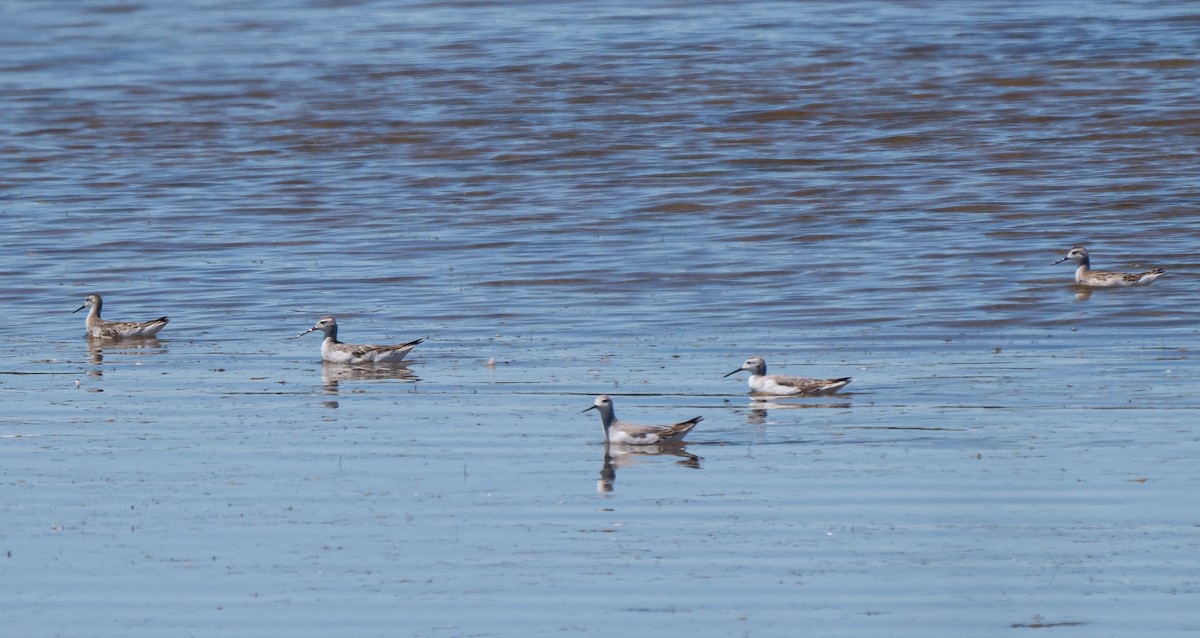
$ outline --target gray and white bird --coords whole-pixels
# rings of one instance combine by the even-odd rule
[[[824,379],[816,379],[773,374],[768,376],[765,360],[758,356],[748,357],[741,367],[725,375],[727,377],[745,370],[751,371],[748,383],[751,393],[782,396],[789,395],[813,395],[832,394],[851,382],[851,377]]]
[[[320,318],[314,326],[296,337],[298,338],[315,331],[321,331],[324,335],[321,347],[322,360],[331,363],[354,364],[381,363],[399,363],[417,345],[423,342],[424,337],[406,343],[394,345],[358,345],[344,343],[338,340],[338,324],[333,316],[325,316]]]
[[[599,410],[607,443],[615,445],[649,445],[678,444],[703,418],[699,416],[671,425],[643,425],[622,421],[616,418],[612,399],[606,395],[596,396],[594,405],[582,411]]]
[[[1078,265],[1075,275],[1075,282],[1084,286],[1097,287],[1112,287],[1147,286],[1164,274],[1164,270],[1159,268],[1139,273],[1126,273],[1110,271],[1090,270],[1090,256],[1087,250],[1081,246],[1077,246],[1070,249],[1067,256],[1051,265],[1056,265],[1065,261],[1071,261]]]

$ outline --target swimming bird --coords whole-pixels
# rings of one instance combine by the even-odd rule
[[[594,405],[584,410],[586,412],[594,409],[599,410],[607,443],[618,445],[656,445],[678,443],[703,419],[699,416],[671,425],[640,425],[618,420],[615,415],[612,399],[606,395],[600,395],[594,400]]]
[[[335,318],[331,316],[325,316],[320,318],[312,328],[296,336],[297,338],[318,330],[324,333],[321,351],[323,361],[334,363],[360,364],[367,363],[399,363],[417,345],[423,342],[424,337],[403,344],[393,345],[354,345],[340,342],[337,337],[338,327]]]
[[[72,313],[73,314],[85,308],[90,308],[85,321],[86,331],[86,336],[96,338],[116,339],[125,338],[153,338],[170,320],[165,316],[147,322],[117,321],[108,321],[101,318],[102,300],[101,296],[97,294],[88,294],[83,304]]]
[[[828,379],[814,379],[781,375],[766,375],[766,361],[760,356],[754,356],[747,359],[741,367],[725,375],[727,377],[747,369],[752,373],[747,382],[751,393],[757,393],[775,395],[809,395],[832,394],[852,381],[851,377]]]
[[[1079,265],[1075,274],[1075,280],[1078,284],[1094,287],[1111,287],[1144,286],[1148,285],[1164,274],[1164,270],[1159,268],[1139,273],[1125,273],[1109,271],[1090,270],[1090,257],[1088,251],[1082,246],[1072,247],[1065,257],[1051,265],[1056,265],[1065,261],[1071,261]]]

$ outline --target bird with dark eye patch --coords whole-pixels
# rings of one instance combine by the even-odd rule
[[[322,360],[326,362],[347,364],[390,363],[399,363],[416,346],[426,339],[421,338],[401,344],[391,345],[358,345],[344,343],[338,340],[338,324],[333,316],[325,316],[320,318],[312,328],[296,336],[298,338],[315,331],[321,331],[324,335],[321,347]]]
[[[1075,280],[1078,284],[1091,287],[1114,287],[1147,286],[1164,274],[1164,270],[1159,268],[1139,273],[1126,273],[1110,271],[1090,270],[1090,256],[1087,250],[1081,246],[1072,247],[1065,257],[1051,265],[1056,265],[1065,261],[1071,261],[1078,265],[1075,275]]]
[[[781,396],[792,395],[818,395],[834,393],[852,381],[851,377],[824,379],[817,379],[779,375],[768,375],[765,360],[757,355],[747,359],[741,367],[725,375],[727,377],[745,370],[751,371],[748,383],[751,393]]]

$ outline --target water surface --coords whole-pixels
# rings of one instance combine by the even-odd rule
[[[1056,635],[1178,635],[1196,631],[1197,581],[1196,280],[1200,58],[1195,7],[1186,2],[896,3],[867,0],[849,3],[542,3],[535,6],[479,3],[9,3],[0,10],[0,216],[0,305],[11,326],[1,337],[0,506],[6,630],[25,636],[228,635],[232,634],[456,636],[684,632],[702,635],[1003,635],[1051,628]],[[684,455],[605,455],[595,414],[580,414],[600,392],[613,395],[622,418],[663,422],[704,415]],[[429,335],[405,370],[355,371],[320,364],[317,338],[291,339],[323,314],[337,315],[345,341],[398,342]],[[856,378],[836,397],[751,402],[741,378],[722,378],[750,354],[764,355],[773,372]],[[155,342],[88,345],[74,310],[88,292],[103,293],[110,319],[172,318]],[[1168,270],[1152,288],[1080,293],[1060,258],[1072,244],[1086,244],[1098,268]]]

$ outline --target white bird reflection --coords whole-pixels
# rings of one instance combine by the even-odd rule
[[[90,363],[101,364],[105,353],[112,355],[154,355],[166,353],[165,343],[156,338],[132,338],[116,341],[90,338],[85,340]]]
[[[777,401],[753,398],[749,403],[746,422],[751,425],[763,425],[767,423],[768,410],[808,409],[813,408],[836,408],[847,409],[851,407],[851,403],[805,402],[793,402]]]
[[[601,469],[597,483],[597,491],[604,496],[613,492],[617,468],[626,468],[650,462],[650,457],[661,456],[672,456],[681,458],[674,464],[699,470],[701,457],[687,452],[684,446],[678,443],[659,445],[617,445],[605,444]]]
[[[338,393],[340,382],[349,381],[375,381],[392,379],[401,381],[414,382],[419,380],[415,373],[405,365],[399,364],[348,365],[332,363],[322,363],[322,382],[326,391],[332,393]]]

